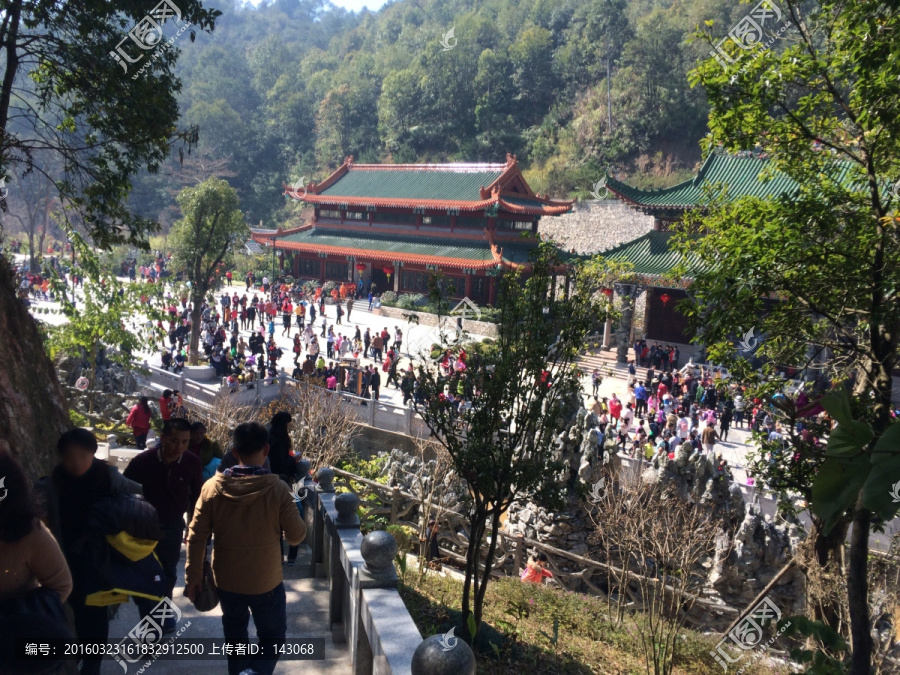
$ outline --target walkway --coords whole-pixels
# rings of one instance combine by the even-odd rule
[[[275,672],[280,675],[320,674],[333,675],[345,675],[352,671],[349,650],[345,644],[333,644],[328,626],[328,607],[329,597],[328,580],[324,578],[308,578],[310,548],[302,546],[296,566],[283,568],[287,595],[288,638],[325,638],[325,661],[280,661]],[[183,615],[176,629],[180,629],[190,621],[182,636],[189,639],[206,638],[222,638],[221,609],[217,606],[212,612],[200,613],[184,595],[184,546],[178,569],[178,580],[174,592],[174,600]],[[143,672],[153,675],[178,675],[199,672],[227,673],[226,659],[210,660],[176,660],[160,659]],[[131,603],[122,605],[116,617],[110,624],[110,642],[117,642],[131,630],[140,619],[136,606]],[[104,659],[102,675],[123,675],[122,666],[113,659]],[[128,675],[136,674],[145,661],[129,666]],[[256,634],[251,621],[249,632],[252,640]]]

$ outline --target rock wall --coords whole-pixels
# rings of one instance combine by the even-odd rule
[[[804,532],[795,525],[775,523],[753,506],[745,503],[742,492],[729,474],[718,474],[711,462],[700,453],[679,450],[673,459],[654,459],[652,463],[644,465],[640,480],[672,489],[682,499],[711,510],[732,534],[721,536],[716,546],[717,554],[704,565],[709,569],[704,596],[743,610],[788,561]],[[550,512],[530,502],[512,505],[508,514],[506,530],[566,551],[591,558],[589,543],[594,528],[584,500],[570,497],[561,511]],[[604,449],[599,448],[596,435],[590,432],[594,423],[593,414],[582,408],[572,418],[567,428],[557,435],[552,453],[567,466],[559,480],[577,480],[588,486],[595,486],[604,472],[619,477],[629,470],[615,452],[614,442],[607,440]],[[768,596],[787,613],[802,611],[805,596],[803,574],[797,570],[784,576]]]
[[[573,249],[578,253],[596,253],[640,237],[653,229],[654,218],[633,209],[616,199],[607,199],[599,201],[593,200],[576,203],[571,213],[553,217],[545,217],[540,220],[538,231],[543,237],[552,239],[567,251]]]
[[[445,470],[442,475],[438,475],[436,459],[427,459],[422,467],[419,457],[395,448],[390,453],[382,473],[388,477],[388,485],[396,487],[420,499],[432,496],[433,502],[450,511],[461,511],[464,507],[464,503],[468,498],[465,483],[458,478],[456,472],[451,469]],[[440,484],[433,488],[435,480]],[[389,453],[377,453],[381,456]]]
[[[45,349],[44,338],[25,304],[17,296],[12,269],[5,257],[0,254],[0,361],[4,365],[0,370],[0,452],[8,452],[20,462],[28,475],[34,478],[49,472],[56,462],[54,448],[59,435],[71,426],[66,398],[58,380],[55,369]]]

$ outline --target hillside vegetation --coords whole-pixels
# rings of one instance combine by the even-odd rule
[[[706,133],[707,106],[701,91],[689,87],[686,74],[710,48],[687,40],[696,26],[712,19],[722,35],[747,6],[721,0],[665,3],[643,0],[400,0],[374,12],[353,14],[315,0],[280,0],[258,8],[243,7],[233,0],[214,0],[211,4],[223,11],[213,35],[200,34],[195,42],[181,39],[179,69],[184,85],[179,97],[185,123],[199,126],[199,148],[141,180],[132,199],[135,209],[168,225],[175,216],[173,193],[214,173],[225,177],[238,191],[248,220],[271,226],[287,218],[280,183],[323,178],[349,154],[364,162],[503,161],[506,152],[516,153],[536,191],[585,199],[608,167],[646,186],[668,185],[691,174],[700,158],[697,140]]]

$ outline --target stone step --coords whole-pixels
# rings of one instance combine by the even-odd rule
[[[328,625],[329,588],[327,578],[309,578],[308,572],[311,552],[307,546],[301,546],[296,565],[282,567],[287,598],[287,638],[325,638],[325,659],[317,661],[280,660],[276,668],[278,674],[297,675],[310,673],[332,675],[344,675],[352,671],[348,645],[333,643]],[[183,614],[179,626],[192,622],[182,635],[186,638],[222,638],[221,607],[205,613],[198,612],[188,598],[184,596],[184,546],[178,568],[178,579],[173,594],[175,603]],[[226,659],[206,660],[166,660],[157,660],[147,671],[152,675],[177,675],[200,672],[228,673]],[[110,642],[116,642],[128,633],[140,619],[136,605],[130,603],[121,605],[116,617],[110,622]],[[101,671],[104,675],[123,675],[122,668],[114,659],[104,659]],[[129,665],[129,670],[125,675],[135,675],[144,662]],[[249,632],[251,639],[256,635],[251,618]]]

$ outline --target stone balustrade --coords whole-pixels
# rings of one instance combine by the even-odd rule
[[[315,482],[307,478],[298,494],[302,499],[304,518],[308,528],[307,540],[312,550],[309,572],[310,576],[327,578],[329,582],[329,629],[334,643],[348,643],[354,675],[439,675],[446,673],[475,674],[475,660],[470,648],[460,640],[456,640],[451,649],[434,648],[443,636],[433,636],[424,642],[397,589],[398,579],[394,563],[398,545],[391,534],[383,531],[373,531],[363,537],[357,512],[360,502],[358,496],[350,492],[336,494],[333,483],[335,471],[327,467],[318,469]]]

